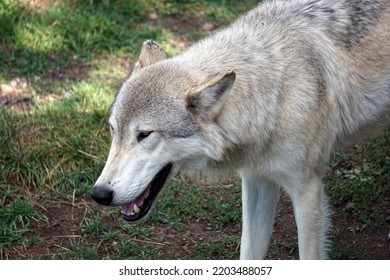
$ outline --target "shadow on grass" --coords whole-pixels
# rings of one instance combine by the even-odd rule
[[[52,0],[45,6],[46,1],[30,6],[28,1],[3,0],[0,4],[0,81],[20,76],[26,76],[30,77],[58,67],[66,67],[79,64],[87,63],[95,56],[105,52],[115,53],[120,52],[133,57],[138,51],[143,41],[152,38],[159,41],[165,41],[169,36],[169,32],[161,26],[161,18],[152,23],[149,17],[150,13],[156,12],[163,17],[171,16],[205,18],[219,25],[229,22],[237,15],[256,5],[258,1],[248,0],[238,2],[230,0],[189,1],[129,0]]]
[[[0,6],[0,78],[7,79],[22,75],[27,76],[37,75],[43,72],[56,67],[65,67],[71,64],[88,62],[93,56],[102,52],[114,52],[121,50],[130,54],[137,50],[143,41],[151,37],[162,39],[164,31],[160,28],[156,28],[141,22],[145,22],[145,11],[139,1],[132,1],[118,0],[106,5],[100,1],[94,1],[92,6],[90,1],[60,1],[52,7],[38,9],[16,1],[5,0]]]

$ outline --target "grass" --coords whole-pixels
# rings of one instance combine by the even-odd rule
[[[46,217],[45,202],[60,199],[70,200],[74,197],[88,196],[92,185],[102,168],[108,150],[109,134],[107,127],[107,112],[116,88],[130,70],[121,65],[122,61],[134,60],[143,41],[152,38],[163,43],[171,53],[179,51],[167,42],[174,35],[160,24],[149,24],[148,15],[152,12],[158,12],[160,21],[167,17],[184,13],[186,17],[196,16],[196,11],[205,11],[203,21],[219,18],[218,22],[227,21],[237,12],[233,1],[172,2],[168,1],[49,1],[49,5],[35,6],[26,1],[16,1],[4,0],[0,4],[0,83],[8,84],[20,76],[27,79],[29,96],[35,104],[26,113],[2,108],[0,114],[0,138],[4,144],[0,148],[0,200],[1,259],[8,258],[10,247],[19,245],[26,248],[39,237],[31,235],[30,221],[39,221],[44,225]],[[88,244],[84,236],[91,236],[100,242],[112,241],[118,244],[115,258],[126,256],[120,239],[126,234],[133,238],[149,238],[152,226],[128,228],[116,217],[117,213],[109,210],[102,216],[98,213],[84,219],[80,227],[83,238],[71,241],[66,250],[60,245],[57,253],[49,252],[49,257],[86,258],[98,258],[97,248]],[[186,185],[182,190],[179,181],[175,181],[163,198],[154,216],[150,219],[152,224],[162,220],[168,225],[180,231],[188,218],[195,219],[206,218],[208,200],[203,195],[196,199],[183,196],[189,188],[199,190],[193,186]],[[118,229],[111,229],[103,220],[107,215],[115,218]],[[191,203],[190,210],[173,198],[176,194],[178,189],[185,203]],[[241,10],[248,9],[254,2],[247,1],[240,5]],[[231,15],[223,19],[215,15],[227,12]],[[196,211],[199,202],[202,210]],[[47,98],[55,99],[48,103]]]
[[[26,246],[34,243],[37,237],[33,236],[29,238],[23,235],[28,231],[28,227],[31,220],[39,219],[39,214],[30,201],[20,196],[12,197],[12,191],[8,188],[1,186],[0,189],[0,193],[4,196],[3,199],[2,206],[0,209],[0,258],[3,259],[7,257],[8,253],[8,247],[16,243],[20,243]],[[3,207],[9,204],[9,206]]]
[[[189,42],[208,34],[201,28],[205,21],[219,27],[255,5],[257,1],[250,0],[244,1],[217,0],[205,1],[84,0],[44,1],[44,5],[29,5],[30,1],[16,1],[6,0],[0,2],[0,84],[10,85],[20,78],[27,80],[26,89],[14,88],[13,94],[23,91],[29,98],[28,110],[21,110],[18,106],[0,108],[0,242],[0,259],[16,258],[43,259],[224,259],[237,258],[240,232],[240,184],[197,186],[179,177],[175,178],[165,190],[152,214],[145,223],[135,226],[126,224],[119,216],[117,209],[99,208],[88,199],[91,188],[103,167],[108,152],[110,139],[107,123],[107,112],[116,89],[127,74],[144,40],[152,38],[160,42],[173,54],[180,51],[175,42],[184,36]],[[372,231],[386,225],[388,203],[382,199],[389,193],[389,158],[390,136],[387,132],[383,137],[342,154],[337,154],[332,162],[326,186],[335,209],[343,209],[339,214],[346,219],[352,216],[357,222],[353,226]],[[334,258],[358,258],[347,246],[333,252]],[[280,248],[296,252],[296,239],[290,243],[276,242],[273,251],[276,255]],[[176,19],[186,32],[178,34],[166,25],[167,19]],[[60,217],[64,228],[52,223]],[[149,15],[154,12],[158,14],[158,19],[150,20]]]
[[[332,168],[328,176],[325,181],[329,195],[334,207],[341,205],[345,205],[343,209],[342,216],[354,216],[365,225],[371,228],[376,228],[385,227],[388,219],[387,213],[380,208],[375,206],[386,204],[386,197],[389,193],[390,171],[390,132],[388,129],[382,137],[367,142],[363,145],[350,150],[344,154],[336,154],[331,163]]]

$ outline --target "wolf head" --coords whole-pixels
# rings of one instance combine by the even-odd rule
[[[92,196],[97,202],[104,205],[121,206],[124,219],[131,222],[140,220],[150,211],[162,189],[173,176],[182,170],[190,170],[205,168],[210,160],[218,160],[220,152],[213,143],[213,138],[219,138],[217,119],[223,108],[235,79],[235,72],[229,71],[214,74],[205,78],[200,78],[187,68],[183,67],[178,62],[172,59],[167,59],[166,54],[156,42],[149,40],[144,43],[138,60],[130,76],[121,86],[111,107],[109,122],[112,138],[112,142],[108,158],[104,168],[93,189]]]

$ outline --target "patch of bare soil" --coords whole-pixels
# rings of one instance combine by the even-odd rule
[[[389,227],[385,227],[377,229],[367,229],[363,223],[358,221],[352,216],[344,215],[345,205],[341,205],[336,208],[332,209],[331,223],[331,227],[329,235],[330,249],[338,252],[340,248],[343,248],[341,253],[337,253],[333,258],[351,258],[365,260],[390,260],[390,236]],[[297,233],[292,204],[288,197],[284,195],[279,202],[275,224],[273,238],[269,251],[269,259],[299,259],[297,239]],[[390,195],[388,193],[386,199],[390,199]]]
[[[74,64],[67,67],[58,67],[54,69],[46,71],[43,75],[39,76],[35,76],[34,79],[35,81],[46,80],[53,80],[67,82],[86,79],[88,76],[88,70],[89,70],[87,66],[74,63]],[[78,60],[77,56],[73,56],[73,60]]]
[[[29,258],[38,259],[46,259],[47,257],[60,249],[69,250],[70,245],[70,240],[80,238],[82,233],[81,231],[81,227],[86,217],[91,216],[89,212],[91,207],[91,203],[83,199],[76,203],[60,200],[54,200],[46,201],[39,209],[43,214],[46,219],[46,221],[32,222],[29,233],[26,235],[35,235],[39,237],[39,241],[27,248],[23,248],[21,245],[13,247],[10,251],[10,255],[12,259],[25,259]]]
[[[38,95],[34,95],[36,85],[43,84],[50,82],[57,81],[61,82],[65,86],[73,81],[88,78],[88,67],[83,65],[75,65],[63,68],[58,67],[55,69],[49,70],[44,73],[35,76],[30,79],[23,77],[17,77],[6,83],[0,83],[0,108],[8,108],[12,111],[17,112],[25,112],[30,110],[35,105],[52,103],[59,99],[64,94],[66,98],[66,92],[48,92]]]
[[[25,78],[15,78],[8,83],[4,83],[0,84],[0,108],[4,107],[8,107],[14,111],[18,110],[19,111],[23,111],[28,110],[31,105],[33,104],[31,92],[28,89],[28,80]]]
[[[32,223],[29,235],[34,234],[39,236],[38,242],[24,249],[21,245],[12,247],[9,255],[11,259],[25,259],[29,258],[40,259],[47,259],[60,250],[67,252],[72,250],[71,240],[83,240],[84,244],[97,245],[100,241],[86,235],[82,229],[82,225],[86,219],[94,216],[103,209],[88,198],[81,198],[75,202],[71,202],[60,200],[51,200],[44,203],[44,207],[40,208],[47,220]],[[235,224],[229,225],[221,231],[201,221],[187,220],[182,229],[178,230],[163,224],[154,226],[152,235],[146,239],[129,237],[131,240],[144,246],[157,248],[159,255],[172,259],[180,259],[184,256],[193,256],[200,243],[209,244],[219,240],[224,235],[235,236],[239,237],[241,232],[241,224]],[[346,256],[358,259],[367,259],[386,260],[390,259],[390,245],[388,239],[388,228],[373,230],[364,229],[352,231],[351,228],[359,228],[358,222],[348,217],[344,218],[336,213],[343,209],[334,209],[333,224],[331,232],[331,247],[344,249]],[[284,194],[278,204],[274,232],[267,259],[299,259],[297,240],[297,234],[291,202]],[[98,249],[99,257],[103,259],[111,259],[115,252],[115,242],[100,245]],[[110,229],[117,227],[119,223],[105,216],[104,221]],[[237,258],[239,258],[239,248],[226,248]]]
[[[184,50],[190,46],[191,42],[190,37],[194,34],[199,34],[200,32],[206,34],[214,30],[215,26],[209,22],[205,22],[202,16],[198,17],[188,15],[184,16],[178,15],[173,15],[169,17],[161,19],[157,13],[154,12],[149,15],[149,24],[156,26],[161,26],[167,30],[173,33],[173,37],[167,41],[177,49]]]
[[[285,260],[290,259],[299,259],[297,244],[297,233],[293,210],[291,202],[286,195],[282,195],[277,207],[275,222],[274,226],[274,230],[268,254],[267,259],[281,259]]]
[[[372,259],[381,260],[390,260],[390,253],[389,230],[387,226],[376,230],[368,229],[364,229],[364,224],[356,223],[351,224],[358,228],[362,228],[358,232],[352,229],[349,220],[340,218],[336,216],[334,220],[334,224],[333,233],[334,237],[331,244],[336,248],[349,248],[346,250],[357,259],[361,259],[368,260]]]
[[[34,10],[38,12],[41,12],[53,7],[59,4],[61,2],[58,0],[18,0],[22,2],[22,3],[26,3],[32,7],[34,7]]]
[[[70,202],[58,199],[46,201],[39,209],[45,217],[45,221],[33,221],[30,226],[30,230],[25,237],[30,237],[33,235],[40,237],[36,243],[25,248],[21,245],[15,245],[9,250],[9,259],[45,259],[52,258],[57,252],[62,251],[66,253],[72,251],[72,243],[81,239],[84,245],[98,246],[98,250],[99,258],[106,259],[111,259],[115,252],[116,241],[97,245],[101,242],[101,238],[96,238],[83,232],[82,226],[86,219],[96,216],[96,212],[102,212],[102,207],[99,206],[89,198],[82,198],[78,201],[74,202]],[[189,220],[184,223],[183,229],[175,229],[169,226],[162,224],[153,227],[153,232],[149,238],[135,238],[127,235],[127,239],[135,242],[144,246],[157,248],[162,257],[174,259],[180,259],[184,256],[192,256],[201,242],[209,243],[220,239],[222,235],[227,233],[230,235],[238,234],[238,228],[234,227],[223,231],[214,229],[209,225],[201,221]],[[118,223],[107,217],[102,218],[110,229],[118,227]],[[238,249],[236,252],[238,258]]]
[[[209,225],[201,221],[189,220],[184,223],[183,228],[179,230],[168,227],[156,227],[151,239],[159,238],[163,238],[165,246],[160,248],[160,254],[166,258],[173,259],[183,259],[184,257],[187,259],[192,257],[196,259],[195,253],[202,244],[208,244],[219,241],[223,235],[235,236],[239,234],[239,227],[236,225],[231,225],[227,228],[220,230],[214,229]],[[239,256],[239,248],[233,247],[235,248],[226,248],[226,255],[228,255],[228,251],[232,251],[237,259]],[[217,253],[221,255],[224,255],[222,251]]]

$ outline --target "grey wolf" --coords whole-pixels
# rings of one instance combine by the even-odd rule
[[[131,74],[119,89],[110,111],[109,123],[112,135],[112,143],[106,164],[93,189],[92,197],[101,204],[121,207],[124,219],[133,222],[140,220],[150,211],[161,191],[170,179],[180,172],[204,170],[208,173],[223,174],[230,171],[238,173],[242,179],[243,228],[241,242],[241,259],[265,258],[273,227],[276,206],[281,188],[291,197],[298,230],[299,255],[301,259],[327,259],[329,213],[327,201],[321,182],[327,161],[334,149],[360,135],[365,136],[390,124],[390,0],[298,0],[294,1],[266,1],[247,13],[225,28],[196,43],[181,54],[168,58],[158,44],[152,41],[145,42],[139,59]]]

